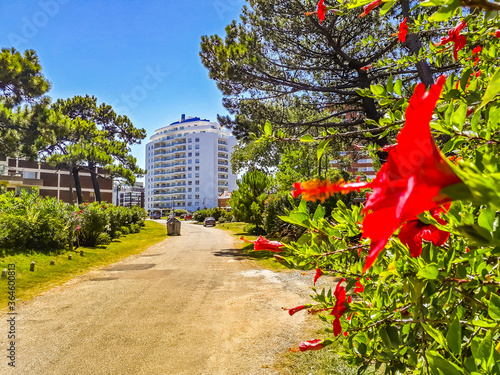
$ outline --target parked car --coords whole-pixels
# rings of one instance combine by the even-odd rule
[[[184,217],[185,220],[191,220],[192,219],[192,215],[190,214],[185,214]]]
[[[203,224],[205,227],[209,225],[214,226],[216,225],[216,221],[215,218],[211,217],[207,217],[207,219],[206,217]]]

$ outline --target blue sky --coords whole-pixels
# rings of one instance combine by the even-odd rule
[[[158,0],[24,0],[0,1],[0,47],[5,48],[14,47],[19,50],[34,49],[38,54],[44,74],[53,84],[48,95],[55,99],[87,94],[96,96],[99,102],[104,102],[113,106],[117,113],[127,115],[136,127],[145,128],[150,138],[155,129],[176,121],[183,112],[189,116],[197,116],[215,121],[217,114],[227,114],[221,103],[221,95],[214,82],[208,78],[208,71],[204,68],[198,55],[201,35],[224,34],[224,27],[238,17],[244,0],[196,0],[188,1]],[[144,150],[145,140],[142,145],[133,147],[133,153],[144,168]]]

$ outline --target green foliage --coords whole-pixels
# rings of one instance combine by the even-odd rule
[[[251,2],[239,24],[234,23],[226,29],[226,39],[215,36],[203,39],[201,55],[204,63],[223,91],[227,108],[237,115],[231,125],[239,136],[248,128],[262,136],[262,140],[294,142],[305,146],[316,145],[316,149],[303,148],[319,162],[328,156],[330,149],[346,137],[363,137],[365,150],[384,163],[386,156],[378,147],[393,142],[404,122],[410,96],[419,80],[429,87],[438,74],[447,74],[447,80],[430,125],[438,145],[456,164],[453,168],[463,182],[435,193],[454,201],[439,222],[427,212],[415,218],[415,225],[427,225],[450,235],[444,244],[436,245],[423,235],[422,255],[412,257],[408,248],[398,238],[398,228],[367,273],[362,270],[371,242],[362,236],[365,212],[358,206],[337,199],[331,214],[326,205],[309,206],[304,200],[295,206],[280,197],[269,200],[264,223],[268,229],[285,222],[304,231],[297,240],[287,245],[279,262],[298,269],[320,269],[328,275],[343,278],[348,298],[343,306],[337,306],[339,295],[325,278],[323,288],[313,288],[314,312],[331,327],[340,311],[347,309],[340,319],[341,330],[346,333],[340,354],[362,374],[370,365],[387,374],[500,374],[500,225],[500,63],[498,59],[500,20],[497,3],[432,0],[424,2],[388,1],[361,18],[359,7],[372,1],[327,2],[327,6],[335,6],[340,12],[327,12],[325,21],[320,25],[315,16],[304,17],[302,12],[315,10],[315,3],[274,0]],[[294,150],[282,160],[277,181],[285,188],[309,172],[312,178],[320,175],[320,164],[309,163],[306,153]],[[232,206],[238,219],[245,215],[250,223],[259,203],[258,195],[239,208],[237,194]],[[409,30],[406,41],[398,42],[397,27],[407,17]],[[355,123],[337,117],[342,111],[357,110]],[[400,210],[405,203],[404,197],[397,197]],[[439,42],[448,37],[451,43],[442,47]],[[369,32],[363,29],[365,22],[373,23]],[[340,134],[340,127],[351,130]],[[474,9],[462,8],[469,3]],[[460,21],[464,30],[456,28]]]
[[[188,211],[184,209],[178,209],[174,210],[175,217],[176,215],[177,217],[188,213]]]
[[[130,228],[126,226],[122,226],[120,229],[120,231],[123,235],[127,235],[131,233]]]
[[[257,226],[262,226],[262,215],[264,207],[264,202],[267,196],[265,192],[270,188],[272,181],[269,177],[260,171],[255,170],[246,173],[242,178],[243,179],[237,181],[238,189],[233,192],[230,201],[233,213],[237,221],[242,221],[251,223]]]
[[[110,235],[104,232],[102,234],[101,232],[96,240],[96,245],[108,245],[111,243],[112,239]]]
[[[99,236],[103,233],[107,231],[107,227],[109,222],[109,213],[106,206],[101,204],[98,201],[90,204],[84,204],[80,206],[80,241],[82,245],[92,247],[97,245]]]
[[[30,194],[23,190],[18,198],[12,192],[2,195],[0,201],[0,249],[35,250],[43,252],[56,251],[62,249],[68,244],[72,243],[75,237],[75,233],[79,220],[76,209],[52,198],[41,199],[36,188]]]

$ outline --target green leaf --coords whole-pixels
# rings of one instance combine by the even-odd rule
[[[392,94],[394,89],[393,78],[392,73],[388,78],[386,86],[386,91],[390,94]]]
[[[496,214],[496,210],[492,208],[485,208],[487,209],[482,209],[479,215],[478,219],[478,223],[482,228],[486,229],[490,232],[492,232],[494,228],[493,227],[494,222]]]
[[[302,142],[310,142],[314,141],[314,139],[312,135],[308,134],[307,134],[303,136],[302,136],[300,140]]]
[[[500,319],[500,297],[497,295],[492,293],[490,298],[488,311],[488,315],[494,320],[499,321]]]
[[[426,279],[433,280],[437,278],[439,274],[439,270],[436,266],[431,264],[419,270],[417,274],[417,277]]]
[[[325,152],[326,148],[331,140],[322,140],[318,146],[317,151],[317,157],[318,161],[320,160],[324,152]]]
[[[449,375],[463,375],[464,373],[462,369],[453,363],[449,361],[442,357],[438,352],[429,351],[425,353],[431,370],[431,374],[435,374],[440,375],[438,374]]]
[[[387,2],[383,5],[383,6],[380,11],[380,16],[382,16],[386,14],[392,7],[395,4],[396,0],[391,0]]]
[[[469,81],[471,77],[472,71],[471,67],[463,72],[462,76],[459,82],[460,86],[460,87],[464,92]]]
[[[451,117],[451,120],[452,124],[456,125],[459,130],[462,130],[463,127],[465,122],[467,110],[467,103],[463,102],[462,102],[456,111],[455,111]]]
[[[461,342],[462,344],[461,326],[457,315],[449,328],[446,337],[448,346],[451,351],[455,354],[459,356],[461,355]]]
[[[386,92],[385,88],[381,85],[371,85],[370,88],[371,91],[374,95],[379,96],[383,96],[387,93]]]
[[[394,84],[394,91],[397,95],[402,96],[402,82],[399,78]]]
[[[494,74],[491,78],[487,88],[481,102],[480,108],[484,107],[486,104],[493,100],[496,95],[500,92],[500,68],[497,68],[497,69]]]
[[[476,352],[475,359],[481,363],[483,368],[487,368],[487,364],[490,360],[490,357],[493,357],[493,351],[494,349],[491,330],[488,330],[485,336],[481,341]]]
[[[272,135],[272,126],[270,122],[271,121],[266,121],[264,128],[264,133],[267,135]]]
[[[316,222],[320,219],[323,218],[326,212],[324,207],[320,205],[318,205],[314,214],[313,220]]]
[[[429,325],[424,323],[422,323],[422,325],[426,332],[439,344],[443,347],[446,348],[447,344],[445,338],[441,332]]]
[[[427,20],[431,21],[429,22],[444,21],[452,17],[453,14],[460,5],[460,0],[454,0],[440,7],[437,12],[436,12]]]

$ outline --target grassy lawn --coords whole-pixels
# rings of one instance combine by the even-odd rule
[[[145,226],[140,233],[130,234],[112,242],[110,245],[93,248],[81,247],[75,251],[57,255],[48,255],[37,253],[30,253],[11,255],[0,257],[0,270],[8,268],[8,264],[15,264],[16,276],[16,294],[17,302],[30,299],[54,286],[59,285],[79,275],[87,273],[91,269],[105,266],[124,259],[131,255],[141,253],[151,246],[167,238],[167,232],[165,226],[151,221],[146,221]],[[0,311],[6,310],[8,298],[7,289],[7,279],[3,278],[0,281]],[[29,272],[31,261],[35,261],[35,272]],[[84,257],[80,256],[80,251],[84,251]],[[68,259],[68,254],[72,254],[72,260]],[[55,265],[50,265],[51,260],[55,261]]]
[[[253,244],[243,242],[237,246],[242,251],[242,255],[259,263],[262,267],[276,271],[288,270],[288,268],[277,262],[274,258],[274,253],[267,251],[253,251]],[[241,222],[233,222],[229,223],[216,224],[216,228],[224,230],[239,239],[242,235],[245,239],[254,240],[259,237],[255,235],[251,235],[244,231],[244,228],[247,223]]]

